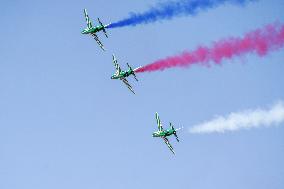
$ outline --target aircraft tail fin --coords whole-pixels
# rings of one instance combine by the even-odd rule
[[[102,26],[102,29],[106,37],[108,38],[108,37],[107,33],[105,29],[108,25],[103,25],[99,18],[98,19],[99,24]]]
[[[88,10],[84,9],[84,13],[87,24],[87,25],[88,28],[92,28],[92,24],[87,13],[87,11]]]
[[[170,126],[171,128],[174,132],[173,133],[177,141],[179,142],[179,137],[178,139],[177,132],[175,132],[179,130],[182,128],[175,129],[172,123],[170,121]]]
[[[127,63],[127,65],[129,68],[136,81],[138,81],[137,76],[136,78],[135,70],[133,70],[131,66]]]

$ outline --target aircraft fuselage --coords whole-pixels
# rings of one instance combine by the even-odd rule
[[[153,137],[164,137],[169,136],[173,134],[174,134],[175,130],[171,129],[167,129],[169,130],[157,131],[152,134]]]
[[[82,31],[82,34],[89,34],[96,33],[104,29],[104,26],[102,26],[98,25],[98,26],[90,28],[90,29],[87,28]]]
[[[111,79],[118,79],[127,77],[133,74],[134,73],[133,70],[129,70],[127,71],[121,71],[119,75],[115,75],[111,76]]]

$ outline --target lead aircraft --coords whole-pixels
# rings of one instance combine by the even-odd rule
[[[92,22],[91,22],[87,13],[87,11],[88,10],[84,9],[84,13],[86,20],[87,24],[87,28],[86,28],[80,33],[85,34],[90,34],[93,38],[94,36],[94,38],[98,44],[102,49],[103,50],[105,51],[105,49],[102,43],[99,39],[97,35],[95,34],[98,33],[96,32],[103,31],[106,37],[108,37],[108,36],[105,29],[112,23],[105,25],[104,26],[98,17],[98,19],[99,25],[98,25],[94,27],[92,26]]]

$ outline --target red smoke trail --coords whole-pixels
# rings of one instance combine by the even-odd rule
[[[218,41],[213,43],[212,47],[199,46],[195,51],[189,52],[183,52],[182,54],[161,59],[140,68],[135,72],[148,72],[162,70],[173,67],[187,67],[196,64],[201,65],[208,66],[211,61],[214,64],[221,64],[221,61],[226,58],[229,59],[233,58],[235,56],[240,56],[249,53],[257,53],[257,55],[262,56],[273,50],[276,50],[284,46],[284,25],[272,24],[248,33],[241,38],[230,38],[223,40]]]

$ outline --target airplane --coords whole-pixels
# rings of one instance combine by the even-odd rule
[[[156,112],[155,116],[156,116],[157,123],[158,127],[158,131],[155,132],[151,135],[154,137],[161,137],[164,141],[173,154],[175,154],[174,150],[170,143],[169,144],[169,139],[168,141],[167,136],[175,135],[173,136],[175,136],[177,141],[179,142],[179,139],[176,133],[176,131],[180,130],[182,128],[175,129],[172,124],[171,122],[170,125],[170,129],[164,130],[161,123],[158,113]]]
[[[92,26],[92,22],[91,22],[87,13],[87,11],[88,10],[84,9],[84,12],[87,24],[87,28],[86,28],[80,33],[85,34],[90,34],[93,38],[94,36],[94,38],[98,44],[102,49],[102,50],[106,51],[105,50],[103,45],[96,34],[97,32],[102,31],[103,31],[106,37],[108,38],[108,36],[105,29],[106,28],[112,23],[105,25],[104,26],[98,17],[98,19],[99,25],[98,25],[94,27]]]
[[[111,76],[111,79],[119,79],[127,86],[129,90],[135,94],[135,93],[131,86],[126,78],[127,77],[131,75],[133,75],[136,81],[138,81],[138,80],[135,74],[135,71],[140,68],[140,67],[133,69],[132,68],[127,62],[127,65],[129,69],[126,71],[122,71],[118,63],[117,64],[117,59],[116,59],[114,54],[112,55],[113,57],[113,61],[116,71],[116,73]]]

